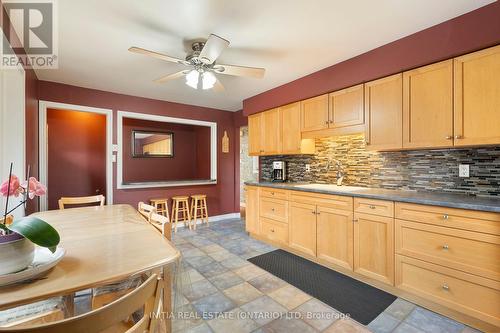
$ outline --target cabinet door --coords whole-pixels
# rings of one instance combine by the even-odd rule
[[[421,148],[448,147],[453,146],[453,60],[446,61],[434,64],[403,73],[403,148]]]
[[[329,94],[330,101],[329,104],[330,109],[329,126],[331,128],[336,128],[349,126],[362,125],[364,124],[364,107],[363,103],[364,99],[363,90],[364,92],[363,84],[362,84],[335,92]]]
[[[264,154],[267,155],[280,154],[282,149],[281,136],[282,123],[281,122],[281,113],[279,108],[278,108],[267,111],[265,111],[262,116],[262,126],[263,146]]]
[[[300,102],[291,104],[281,107],[281,113],[283,129],[282,130],[282,150],[283,154],[300,154],[301,148],[301,117]]]
[[[316,256],[316,206],[313,205],[290,202],[289,225],[289,246],[299,251],[312,256]]]
[[[354,213],[354,271],[373,279],[392,285],[394,284],[394,222],[393,218],[359,213]]]
[[[263,140],[262,131],[262,113],[257,113],[259,114],[250,115],[248,118],[249,142],[249,155],[259,155],[263,153],[263,148],[262,144]]]
[[[253,187],[245,186],[245,200],[246,204],[245,213],[245,219],[246,231],[250,233],[259,234],[259,190],[257,187]]]
[[[365,84],[365,113],[366,127],[365,136],[368,149],[379,150],[384,150],[401,149],[403,132],[402,127],[402,101],[403,97],[402,82],[402,74],[398,74],[370,82]]]
[[[304,100],[300,102],[301,106],[301,131],[308,131],[319,130],[328,128],[329,115],[328,106],[328,95],[327,94],[319,96],[310,99]]]
[[[352,270],[353,268],[353,215],[352,211],[334,209],[318,206],[317,225],[317,257],[325,260],[329,262],[346,268]]]
[[[455,137],[454,146],[462,146],[488,144],[500,144],[500,46],[487,49],[466,55],[455,59],[454,67],[455,73],[454,77],[455,91],[454,133]]]

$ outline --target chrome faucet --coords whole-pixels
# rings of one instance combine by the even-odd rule
[[[345,172],[343,167],[340,161],[335,159],[328,159],[326,167],[326,168],[327,173],[329,171],[331,167],[331,163],[334,162],[336,167],[336,173],[337,181],[336,179],[337,186],[341,186],[345,175]]]

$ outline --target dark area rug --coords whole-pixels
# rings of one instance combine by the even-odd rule
[[[335,309],[343,313],[348,314],[355,320],[366,326],[398,298],[393,295],[347,276],[332,270],[295,255],[282,250],[276,250],[247,260],[303,291],[329,305]]]

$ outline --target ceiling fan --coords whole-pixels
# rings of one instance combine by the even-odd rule
[[[162,83],[185,76],[186,84],[195,89],[201,88],[205,90],[213,88],[217,91],[222,91],[225,89],[217,78],[215,74],[220,74],[258,78],[262,78],[265,72],[265,68],[260,68],[220,64],[215,62],[225,48],[229,47],[229,41],[214,34],[211,34],[206,42],[194,42],[192,45],[192,52],[186,56],[184,60],[156,52],[137,47],[130,47],[128,51],[132,52],[142,54],[166,61],[182,64],[191,68],[163,76],[153,82]]]

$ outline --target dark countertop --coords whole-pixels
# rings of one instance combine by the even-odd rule
[[[372,188],[358,188],[348,191],[341,191],[334,189],[329,189],[309,188],[297,187],[300,185],[307,185],[307,183],[282,183],[260,182],[245,182],[246,185],[267,187],[317,193],[338,195],[385,200],[410,203],[439,206],[491,212],[500,212],[500,198],[492,198],[469,196],[460,194],[444,193],[422,192],[402,190],[395,190]]]

